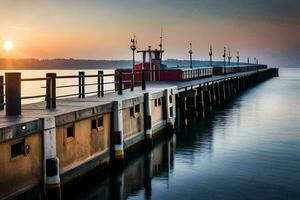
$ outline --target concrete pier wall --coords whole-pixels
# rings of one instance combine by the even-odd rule
[[[145,140],[152,141],[160,130],[167,128],[172,131],[177,116],[177,126],[183,127],[188,126],[188,119],[200,118],[205,117],[205,113],[242,91],[271,77],[278,76],[278,70],[274,69],[209,77],[201,79],[182,82],[153,82],[147,83],[147,89],[133,91],[127,90],[123,91],[123,96],[112,93],[102,97],[93,96],[78,100],[77,98],[62,100],[57,101],[57,108],[52,110],[42,110],[41,103],[32,104],[27,106],[21,117],[7,117],[4,111],[0,111],[0,151],[2,155],[0,159],[0,199],[9,198],[35,189],[40,196],[48,195],[50,190],[58,193],[52,199],[60,199],[60,186],[82,176],[96,168],[108,168],[116,159],[123,160],[127,158],[124,152],[133,146]],[[134,168],[142,170],[149,168],[141,177],[141,182],[144,176],[150,176],[160,172],[162,158],[158,155],[148,155],[146,164],[138,165]],[[126,191],[128,187],[123,185],[121,189]],[[126,181],[127,177],[123,177],[122,184]],[[115,166],[121,168],[121,164]],[[129,170],[128,174],[134,173]]]
[[[42,159],[42,134],[39,132],[22,137],[13,139],[9,141],[0,143],[0,150],[1,154],[0,159],[0,199],[13,197],[20,194],[25,191],[33,188],[37,186],[41,187],[41,183],[43,182],[43,178],[42,173],[43,165],[41,161]]]

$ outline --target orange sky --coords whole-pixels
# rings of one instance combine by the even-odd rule
[[[285,6],[281,6],[278,0],[274,0],[272,9],[265,5],[259,4],[259,0],[244,0],[249,3],[248,7],[244,8],[244,4],[235,7],[238,1],[234,0],[231,7],[226,4],[222,6],[215,0],[210,2],[189,0],[185,3],[175,0],[171,3],[165,0],[137,1],[133,0],[91,1],[73,1],[67,0],[63,2],[56,0],[48,1],[26,0],[12,1],[5,0],[0,9],[0,41],[1,45],[6,40],[11,40],[14,44],[14,49],[8,53],[0,47],[0,57],[29,58],[70,58],[103,59],[130,59],[129,41],[132,34],[136,34],[140,48],[144,48],[151,44],[155,48],[159,41],[161,26],[163,30],[165,47],[166,51],[165,58],[187,59],[188,43],[193,42],[194,59],[208,59],[208,48],[211,43],[215,51],[215,58],[221,60],[223,45],[231,48],[233,53],[239,50],[242,58],[257,56],[263,62],[272,63],[282,57],[282,62],[287,62],[283,59],[292,51],[299,52],[300,36],[299,22],[293,17],[297,10],[291,10],[286,5],[294,6],[290,0],[285,2]],[[285,9],[289,9],[288,16]]]

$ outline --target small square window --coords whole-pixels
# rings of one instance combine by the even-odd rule
[[[103,127],[103,116],[99,116],[101,117],[98,117],[98,127]]]
[[[158,106],[162,105],[161,104],[161,98],[159,98],[158,101]]]
[[[18,141],[18,142],[11,145],[11,158],[14,158],[18,156],[26,154],[25,153],[25,140],[23,139],[24,140]]]
[[[135,105],[135,113],[139,113],[140,111],[140,105],[138,104],[139,105]]]
[[[97,128],[97,123],[96,119],[92,119],[91,122],[91,128],[92,130]]]
[[[171,94],[169,97],[169,102],[172,103],[173,102],[173,98]]]
[[[134,117],[134,108],[132,106],[130,109],[130,117]]]
[[[69,127],[68,126],[66,132],[66,136],[67,138],[74,137],[74,125],[73,125]]]

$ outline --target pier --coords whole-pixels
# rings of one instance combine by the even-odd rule
[[[136,65],[134,70],[117,70],[112,74],[105,74],[101,71],[94,75],[87,75],[82,71],[72,76],[58,76],[54,73],[50,73],[45,77],[22,79],[21,73],[6,73],[4,77],[0,77],[0,100],[2,111],[0,111],[0,150],[3,154],[0,159],[0,199],[8,199],[28,193],[50,199],[61,199],[61,190],[65,184],[75,181],[94,169],[105,169],[109,168],[121,170],[127,154],[131,148],[137,145],[151,146],[153,140],[164,134],[172,134],[174,126],[183,127],[189,126],[189,119],[204,118],[205,114],[226,101],[261,82],[278,75],[278,69],[256,64],[233,66],[221,66],[181,68],[163,68],[161,62],[162,51],[156,50],[142,51],[145,59],[147,53],[154,54],[147,63],[143,58],[143,63]],[[22,82],[41,81],[45,83],[46,94],[21,97],[21,90]],[[78,89],[78,93],[58,96],[56,90],[74,86]],[[78,84],[70,85],[57,85],[57,79],[78,79]],[[94,79],[96,83],[89,83],[97,86],[97,91],[86,92],[87,78]],[[44,98],[44,101],[22,105],[21,99]],[[113,89],[105,91],[105,84],[115,84]],[[114,81],[105,82],[105,77],[110,77]]]

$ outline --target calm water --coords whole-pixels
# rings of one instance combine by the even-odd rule
[[[237,97],[222,108],[218,109],[205,120],[195,121],[186,129],[177,130],[175,135],[167,139],[163,139],[155,145],[152,151],[142,151],[130,161],[122,173],[114,176],[106,176],[105,178],[93,177],[91,183],[82,185],[80,190],[72,191],[73,199],[128,199],[132,200],[141,199],[182,199],[186,200],[191,199],[300,199],[300,92],[300,69],[281,69],[279,78],[275,78],[265,82]]]

